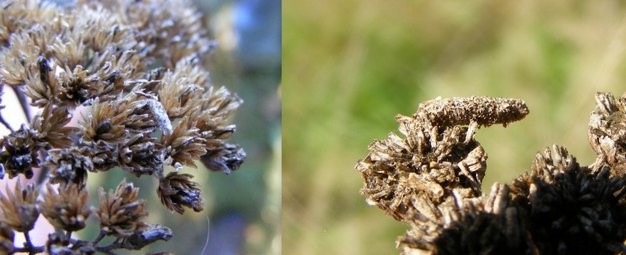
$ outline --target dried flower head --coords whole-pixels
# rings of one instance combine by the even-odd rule
[[[515,179],[511,185],[495,184],[488,195],[481,194],[480,183],[486,169],[484,152],[473,136],[474,128],[500,123],[506,124],[527,114],[528,110],[521,100],[495,99],[481,97],[438,99],[421,104],[413,118],[399,116],[404,139],[392,134],[387,140],[373,142],[370,146],[370,154],[356,166],[366,181],[362,191],[369,199],[396,218],[408,223],[412,228],[397,241],[401,254],[620,254],[626,251],[626,213],[625,168],[626,151],[621,147],[624,143],[626,96],[617,100],[609,93],[600,93],[595,97],[598,105],[592,114],[589,126],[589,141],[599,157],[591,166],[582,166],[561,146],[554,145],[537,154],[529,172]],[[446,172],[438,170],[442,164],[449,164],[453,169]],[[467,194],[461,188],[470,189]]]
[[[70,146],[75,135],[79,129],[75,127],[67,126],[72,117],[67,108],[48,106],[43,109],[42,113],[34,118],[32,125],[37,132],[37,136],[39,140],[54,148],[65,148]]]
[[[123,237],[127,237],[138,231],[143,230],[147,225],[142,220],[149,214],[144,209],[144,201],[138,198],[138,188],[135,188],[132,183],[127,183],[125,180],[120,183],[115,191],[109,191],[107,195],[101,187],[99,191],[99,197],[100,203],[97,215],[100,221],[101,226],[108,234],[112,234]]]
[[[400,116],[396,118],[400,125],[399,130],[405,138],[392,134],[385,140],[375,141],[369,146],[370,152],[366,158],[357,164],[356,169],[360,171],[365,183],[362,193],[367,196],[370,203],[377,205],[398,220],[409,221],[426,219],[435,221],[444,214],[437,209],[438,205],[454,203],[457,201],[481,196],[480,186],[485,173],[486,155],[484,150],[474,138],[475,124],[472,116],[468,116],[467,126],[439,126],[424,117],[431,105],[438,105],[434,100],[429,103],[422,105],[412,117]],[[466,113],[478,112],[479,110],[465,109]],[[443,105],[450,104],[450,101],[443,101]],[[489,102],[500,102],[495,99],[490,101],[483,99]],[[491,108],[499,109],[496,105]],[[501,101],[509,103],[506,99]],[[489,124],[483,121],[483,125]],[[512,117],[505,120],[515,119]]]
[[[37,207],[37,201],[38,192],[33,184],[31,184],[24,186],[19,179],[16,183],[14,188],[12,189],[7,185],[4,193],[0,193],[0,222],[5,224],[17,231],[24,232],[31,230],[39,215],[39,211]]]
[[[596,166],[598,167],[605,163],[620,169],[621,174],[626,173],[624,167],[620,166],[626,161],[626,104],[626,94],[617,100],[611,93],[597,93],[595,98],[597,105],[590,117],[588,135],[591,146],[598,155]],[[618,169],[613,170],[618,172]]]
[[[68,183],[59,185],[58,190],[49,183],[46,187],[47,192],[43,196],[43,201],[41,204],[41,211],[42,213],[50,223],[56,227],[68,231],[76,231],[85,228],[85,222],[92,212],[87,206],[88,194],[83,185],[72,183]]]
[[[157,143],[154,139],[145,135],[139,134],[132,137],[124,144],[120,148],[120,165],[126,170],[138,176],[146,174],[151,175],[157,172],[157,177],[163,170],[164,152],[161,144]]]
[[[50,169],[50,182],[55,183],[73,183],[83,187],[86,183],[87,171],[94,171],[94,165],[91,158],[89,157],[91,153],[87,147],[79,148],[73,147],[68,149],[63,149],[51,150],[49,156],[44,165]]]
[[[513,184],[514,190],[518,198],[517,203],[528,212],[531,225],[529,229],[540,250],[545,253],[554,254],[570,254],[574,253],[591,254],[614,254],[622,250],[624,240],[626,240],[626,194],[623,177],[611,177],[609,168],[605,167],[595,172],[588,168],[579,166],[574,157],[570,155],[563,147],[555,145],[538,154],[529,174],[516,179]]]
[[[190,208],[197,212],[203,210],[202,203],[201,193],[198,187],[198,183],[191,181],[192,175],[186,174],[180,174],[175,172],[171,172],[166,177],[161,179],[157,191],[161,201],[166,207],[180,214],[184,213],[184,207]]]
[[[20,129],[11,133],[10,135],[2,140],[0,155],[0,168],[2,168],[2,172],[7,172],[10,178],[16,177],[17,175],[22,174],[28,179],[32,178],[33,174],[32,168],[38,166],[39,162],[38,156],[37,154],[38,144],[36,140],[36,132],[28,128],[23,124]]]
[[[181,121],[171,134],[163,137],[161,143],[167,146],[170,155],[172,159],[172,166],[179,164],[196,167],[194,160],[199,158],[207,153],[207,150],[205,146],[206,140],[200,137],[200,133],[198,128],[193,127],[192,123],[190,123],[189,118],[185,117]]]
[[[18,251],[30,253],[73,254],[113,253],[114,249],[138,249],[157,240],[167,240],[172,236],[171,230],[157,225],[149,226],[143,221],[147,214],[134,186],[123,181],[115,191],[106,193],[100,189],[100,205],[96,213],[100,222],[101,233],[94,241],[85,241],[71,235],[72,231],[83,229],[91,212],[87,203],[86,183],[89,175],[122,169],[137,176],[150,176],[161,181],[157,193],[167,208],[182,213],[185,206],[199,212],[203,207],[199,184],[191,181],[192,175],[175,173],[184,165],[195,167],[199,159],[210,169],[228,173],[239,168],[246,155],[240,146],[226,142],[236,130],[230,120],[243,101],[224,87],[213,87],[202,58],[214,45],[203,28],[201,16],[188,0],[164,1],[104,0],[50,1],[42,0],[0,1],[0,95],[6,87],[14,92],[28,121],[15,131],[0,115],[0,121],[11,133],[0,138],[0,180],[7,174],[10,179],[22,175],[29,179],[40,172],[34,183],[39,187],[46,186],[47,192],[37,202],[37,188],[17,186],[14,192],[8,191],[0,196],[0,228],[6,226],[11,231],[24,232],[26,241],[21,247],[12,243],[12,237],[0,230],[0,252]],[[31,244],[29,233],[40,210],[59,232],[50,235],[45,247]],[[99,243],[105,235],[114,235],[115,241],[107,246]],[[30,106],[39,108],[35,117],[30,115]],[[71,120],[78,116],[78,124]]]

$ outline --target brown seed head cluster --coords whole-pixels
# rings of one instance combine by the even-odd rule
[[[147,226],[142,220],[149,214],[144,209],[144,201],[138,198],[138,188],[134,187],[132,183],[128,183],[124,181],[118,185],[117,190],[105,193],[102,187],[99,191],[99,197],[100,203],[97,215],[100,221],[101,226],[107,233],[125,237],[127,237],[138,231],[142,230]]]
[[[139,249],[156,241],[170,239],[173,233],[167,227],[144,222],[148,213],[136,187],[124,180],[114,191],[99,190],[99,206],[92,209],[88,200],[87,180],[91,174],[122,170],[138,177],[151,176],[159,181],[157,195],[165,207],[182,214],[186,207],[198,212],[203,209],[200,185],[192,180],[194,176],[177,172],[184,166],[196,168],[198,160],[209,170],[229,173],[239,168],[247,155],[240,146],[226,141],[234,134],[236,127],[230,120],[244,100],[226,88],[213,86],[202,59],[215,45],[203,27],[203,19],[188,0],[107,0],[103,1],[81,0],[65,3],[44,0],[0,1],[0,93],[7,88],[14,91],[28,122],[16,128],[7,123],[0,112],[0,124],[11,132],[0,138],[0,179],[28,179],[29,185],[24,185],[24,180],[0,193],[0,254],[17,252],[59,254],[92,254],[96,252],[112,254],[114,249]],[[28,233],[33,227],[40,213],[57,229],[44,246],[35,246],[30,242]],[[92,215],[99,220],[101,234],[92,240],[78,240],[71,233],[83,229]],[[23,245],[13,243],[14,232],[22,232],[27,240]],[[114,241],[107,245],[100,242],[106,236],[112,236]],[[32,117],[30,107],[38,108]]]
[[[43,197],[43,201],[41,205],[42,214],[56,227],[68,231],[76,231],[84,228],[86,223],[85,222],[92,212],[87,206],[88,198],[88,194],[84,188],[74,183],[67,183],[69,184],[60,185],[57,191],[51,184],[48,184],[46,188],[47,192]]]
[[[396,219],[406,223],[412,228],[396,242],[402,254],[615,254],[626,251],[626,213],[625,170],[626,151],[621,146],[626,142],[626,95],[616,100],[610,93],[599,93],[596,98],[598,105],[591,115],[589,127],[589,141],[598,155],[596,161],[588,166],[581,166],[563,146],[554,145],[538,153],[528,172],[514,180],[512,184],[494,184],[489,193],[483,193],[480,187],[486,168],[486,154],[473,135],[477,127],[507,123],[523,118],[529,112],[523,101],[514,99],[498,99],[481,97],[438,99],[422,103],[413,117],[398,116],[402,137],[392,134],[385,140],[372,142],[368,156],[357,164],[356,168],[361,174],[365,182],[362,192],[370,203],[377,205]]]

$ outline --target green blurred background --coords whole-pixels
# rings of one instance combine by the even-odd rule
[[[359,191],[363,182],[353,165],[367,154],[367,146],[372,140],[385,138],[389,132],[396,132],[397,124],[394,120],[395,114],[412,115],[419,102],[440,96],[445,97],[479,95],[521,98],[529,105],[530,113],[527,119],[504,128],[497,126],[479,130],[477,136],[489,155],[488,166],[484,187],[489,187],[494,182],[509,182],[529,166],[536,152],[551,144],[563,144],[583,164],[590,164],[595,157],[588,144],[586,132],[589,114],[594,107],[595,91],[610,91],[618,96],[624,93],[626,81],[626,25],[624,1],[504,1],[492,0],[470,1],[330,1],[286,1],[283,7],[283,179],[282,248],[284,254],[398,254],[394,242],[408,228],[388,217],[379,208],[367,206]]]

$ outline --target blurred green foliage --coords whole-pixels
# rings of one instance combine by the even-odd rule
[[[384,215],[382,210],[367,206],[359,192],[363,182],[353,166],[367,154],[367,146],[372,140],[385,138],[389,132],[397,132],[397,123],[393,120],[396,114],[411,115],[420,102],[437,97],[481,95],[525,99],[530,109],[530,115],[524,120],[504,128],[497,126],[479,130],[477,137],[489,155],[487,174],[483,186],[488,187],[494,182],[509,182],[528,168],[536,152],[553,143],[564,145],[583,164],[590,164],[595,155],[588,146],[586,133],[588,117],[594,106],[595,91],[609,91],[621,96],[625,89],[626,25],[624,1],[500,1],[494,0],[472,1],[339,1],[322,0],[318,1],[287,1],[283,7],[283,185],[283,253],[291,254],[395,254],[394,240],[408,228]]]

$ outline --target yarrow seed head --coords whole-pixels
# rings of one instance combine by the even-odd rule
[[[214,87],[202,59],[216,44],[207,37],[202,18],[189,0],[153,0],[149,1],[117,0],[94,1],[84,0],[67,2],[42,0],[0,1],[0,95],[7,88],[14,92],[28,122],[15,129],[2,118],[5,108],[0,104],[0,122],[10,133],[0,137],[0,179],[18,179],[17,184],[0,193],[0,254],[24,253],[77,254],[113,253],[114,249],[139,249],[158,240],[168,241],[173,234],[169,228],[144,222],[148,214],[144,200],[139,198],[138,188],[123,180],[115,190],[107,192],[101,187],[98,191],[99,204],[96,209],[89,206],[87,184],[90,175],[122,170],[139,177],[150,176],[160,181],[156,194],[167,208],[182,214],[186,207],[198,212],[203,209],[200,184],[192,181],[193,175],[177,173],[183,166],[196,167],[199,160],[207,169],[229,173],[239,168],[246,156],[243,148],[227,141],[235,132],[232,117],[244,100],[224,87]],[[29,234],[40,213],[57,229],[42,247],[32,244]],[[100,224],[100,235],[90,242],[73,236],[72,232],[85,228],[92,213]],[[14,232],[22,232],[26,240],[23,244],[13,243]],[[107,245],[100,243],[107,234],[116,241]],[[30,183],[24,186],[22,175]],[[31,117],[31,107],[38,108]]]

